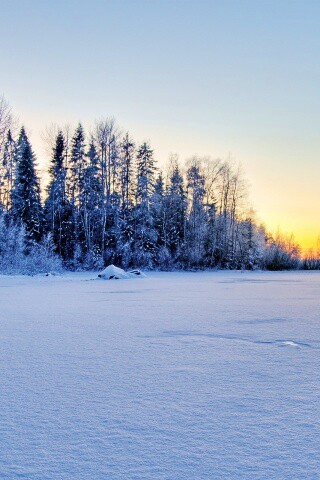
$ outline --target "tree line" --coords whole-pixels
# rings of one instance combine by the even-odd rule
[[[193,157],[181,165],[177,156],[172,156],[166,170],[160,169],[155,160],[154,152],[149,142],[136,143],[127,132],[122,132],[112,118],[98,122],[89,135],[80,123],[72,134],[59,128],[51,138],[51,156],[48,185],[42,192],[36,166],[36,158],[26,130],[22,126],[15,135],[10,110],[3,98],[0,105],[0,232],[0,257],[7,255],[5,263],[19,251],[24,258],[45,255],[47,259],[62,262],[64,267],[72,269],[84,268],[97,269],[111,263],[127,268],[131,267],[171,269],[226,268],[230,269],[279,268],[297,268],[301,265],[298,246],[283,239],[270,237],[262,226],[257,225],[252,212],[247,206],[247,190],[241,169],[231,162],[217,159]],[[15,245],[13,239],[19,239],[19,246]],[[14,244],[8,247],[9,237]]]

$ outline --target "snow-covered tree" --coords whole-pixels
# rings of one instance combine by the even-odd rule
[[[135,220],[134,260],[137,265],[151,267],[154,265],[154,260],[156,255],[157,237],[157,233],[154,227],[154,220],[150,206],[155,184],[155,176],[156,168],[152,149],[147,143],[143,143],[139,148],[137,154],[137,184],[136,197]]]
[[[71,141],[71,154],[69,170],[69,176],[71,199],[72,206],[79,205],[79,198],[83,177],[83,173],[85,166],[86,162],[85,145],[85,136],[83,128],[81,124],[79,124],[75,131],[74,135]]]
[[[26,133],[24,127],[22,127],[17,144],[16,155],[16,173],[13,188],[11,192],[11,212],[13,219],[17,222],[22,224],[25,228],[28,239],[34,241],[39,241],[42,235],[42,208],[40,200],[40,187],[38,178],[35,167],[35,157]]]
[[[155,176],[156,168],[153,153],[153,151],[148,143],[144,142],[138,149],[137,156],[137,189],[136,194],[137,204],[144,205],[145,208],[149,208],[151,197],[153,193],[155,181]]]
[[[177,161],[176,161],[173,166],[170,176],[170,180],[167,197],[167,245],[174,262],[178,262],[179,265],[181,261],[181,256],[185,240],[187,216],[187,198],[182,174]]]
[[[103,190],[99,166],[99,160],[93,139],[91,139],[87,155],[87,165],[84,170],[81,185],[79,211],[82,224],[82,230],[84,237],[84,247],[87,257],[87,263],[89,258],[89,257],[94,259],[93,264],[99,255],[101,256],[101,244],[100,246],[102,224]]]
[[[65,139],[63,134],[60,130],[57,135],[55,144],[52,151],[51,166],[49,170],[50,178],[50,182],[47,191],[47,197],[45,203],[45,211],[46,229],[52,236],[52,240],[56,251],[64,260],[70,256],[70,233],[72,229],[72,211],[70,203],[66,195],[66,179],[65,156]]]
[[[2,154],[4,146],[7,140],[7,138],[8,130],[12,128],[13,123],[13,117],[11,108],[9,104],[6,99],[2,96],[0,98],[0,158]]]
[[[7,132],[6,140],[3,147],[2,162],[0,166],[0,203],[7,209],[11,209],[11,198],[10,194],[14,184],[14,180],[16,167],[15,162],[16,144],[13,138],[10,128]]]
[[[133,185],[134,163],[135,144],[127,132],[120,145],[120,160],[121,170],[120,174],[121,180],[121,199],[122,205],[125,209],[129,208],[132,203],[133,199]]]
[[[190,205],[189,216],[187,224],[186,241],[187,262],[192,266],[202,266],[205,253],[204,247],[207,223],[206,222],[206,213],[204,207],[203,201],[205,193],[205,180],[200,170],[200,166],[196,158],[191,160],[193,161],[187,171],[187,189]]]

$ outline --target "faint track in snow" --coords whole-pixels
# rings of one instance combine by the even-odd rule
[[[235,335],[226,335],[220,334],[206,333],[179,331],[163,331],[162,334],[156,337],[150,337],[146,336],[143,338],[179,338],[198,339],[221,340],[227,340],[231,341],[247,343],[256,345],[260,345],[297,348],[297,349],[304,348],[320,349],[320,346],[313,343],[309,343],[291,339],[280,339],[262,340],[254,339],[247,337],[243,337]]]

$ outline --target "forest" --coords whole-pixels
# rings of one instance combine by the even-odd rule
[[[47,142],[52,153],[45,188],[37,170],[37,160],[25,128],[16,121],[6,100],[2,98],[0,102],[0,272],[5,273],[32,273],[63,270],[99,269],[111,263],[125,268],[134,267],[165,270],[182,269],[263,269],[276,270],[304,268],[317,270],[320,266],[320,252],[311,252],[302,259],[299,247],[292,236],[270,235],[264,226],[258,224],[249,202],[247,184],[241,168],[232,161],[194,156],[181,163],[177,155],[172,155],[165,167],[158,165],[151,145],[147,142],[138,143],[111,118],[97,122],[87,133],[80,122],[74,130],[56,127],[47,132]]]

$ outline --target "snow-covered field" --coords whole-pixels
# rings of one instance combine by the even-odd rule
[[[291,479],[320,479],[320,273],[213,272],[209,273],[151,273],[144,279],[105,281],[96,278],[96,274],[70,274],[59,277],[0,277],[0,478],[38,480],[110,480]]]

